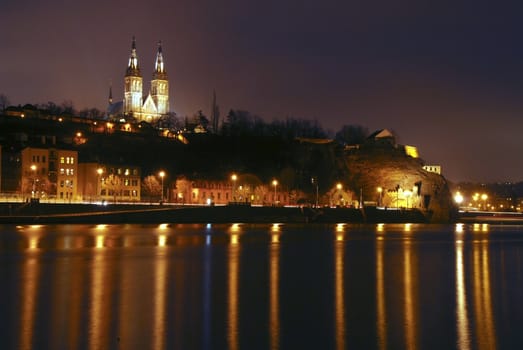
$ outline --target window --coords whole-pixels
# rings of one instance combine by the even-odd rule
[[[45,163],[46,161],[46,157],[44,156],[42,156],[42,162]]]
[[[64,168],[60,168],[60,174],[63,175],[65,174],[65,169]]]
[[[65,158],[64,157],[60,157],[60,163],[63,164],[65,163]]]
[[[129,186],[130,182],[129,179],[126,178],[124,181],[124,186]]]
[[[64,187],[64,182],[62,179],[60,182],[60,187]]]

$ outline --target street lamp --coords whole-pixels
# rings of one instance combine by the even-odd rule
[[[96,193],[98,198],[102,197],[101,196],[101,175],[103,174],[103,170],[102,168],[98,168],[96,172],[97,172],[98,176],[97,180]]]
[[[381,201],[382,203],[382,198],[383,188],[381,187],[377,187],[378,197],[378,206],[381,206],[382,205]]]
[[[164,195],[164,179],[165,173],[163,170],[159,172],[159,175],[161,179],[161,190],[162,188],[161,195],[161,201],[159,202],[163,203]]]
[[[486,200],[488,199],[488,195],[484,193],[481,196],[482,201],[483,199],[484,205],[484,210],[486,210]]]
[[[237,175],[233,173],[231,176],[231,181],[232,179],[233,185],[231,191],[231,199],[234,203],[235,199],[234,195],[235,193],[235,183],[237,179]]]
[[[36,169],[38,168],[34,164],[30,166],[30,167],[33,173],[32,193],[31,196],[33,198],[35,197],[36,183]]]
[[[274,199],[273,197],[274,206],[276,206],[276,193],[278,182],[275,178],[272,182],[272,184],[274,187]]]

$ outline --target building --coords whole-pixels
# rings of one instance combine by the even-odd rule
[[[124,79],[124,101],[113,103],[112,96],[112,88],[110,88],[108,114],[110,117],[123,116],[128,118],[131,117],[138,121],[152,122],[169,113],[169,84],[167,75],[164,64],[161,41],[158,44],[158,50],[156,56],[155,64],[150,85],[150,90],[148,94],[144,96],[143,89],[143,80],[137,54],[136,43],[135,38],[133,37],[130,57]]]
[[[120,202],[139,202],[141,198],[140,194],[141,188],[141,172],[139,167],[133,166],[126,166],[110,164],[102,164],[95,162],[80,163],[79,167],[78,186],[78,191],[80,199],[87,202],[100,201],[115,203]]]
[[[191,180],[181,177],[176,180],[174,198],[173,202],[197,205],[225,205],[232,202],[237,203],[247,203],[255,205],[285,205],[294,204],[290,194],[276,185],[260,184],[231,181],[217,181],[197,179],[198,180]]]
[[[441,175],[441,166],[439,165],[424,165],[423,168],[425,171],[435,173]]]
[[[21,176],[19,190],[24,197],[44,199],[54,199],[66,201],[76,200],[78,155],[77,151],[55,148],[53,144],[49,149],[42,146],[24,148],[21,152],[20,172]]]

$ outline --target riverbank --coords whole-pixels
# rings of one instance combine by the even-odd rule
[[[246,205],[208,206],[193,206],[147,205],[143,204],[137,205],[115,204],[107,205],[85,204],[17,203],[0,203],[0,223],[5,224],[90,223],[229,223],[233,222],[244,223],[310,223],[314,222],[323,223],[399,223],[403,222],[420,223],[430,222],[430,218],[423,212],[413,209],[407,210],[383,209],[372,207],[362,209],[354,208],[321,208],[299,207],[257,207]]]

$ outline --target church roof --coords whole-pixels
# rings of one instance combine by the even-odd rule
[[[107,109],[107,115],[110,116],[119,115],[123,114],[123,101],[119,101],[109,104],[108,108]]]

